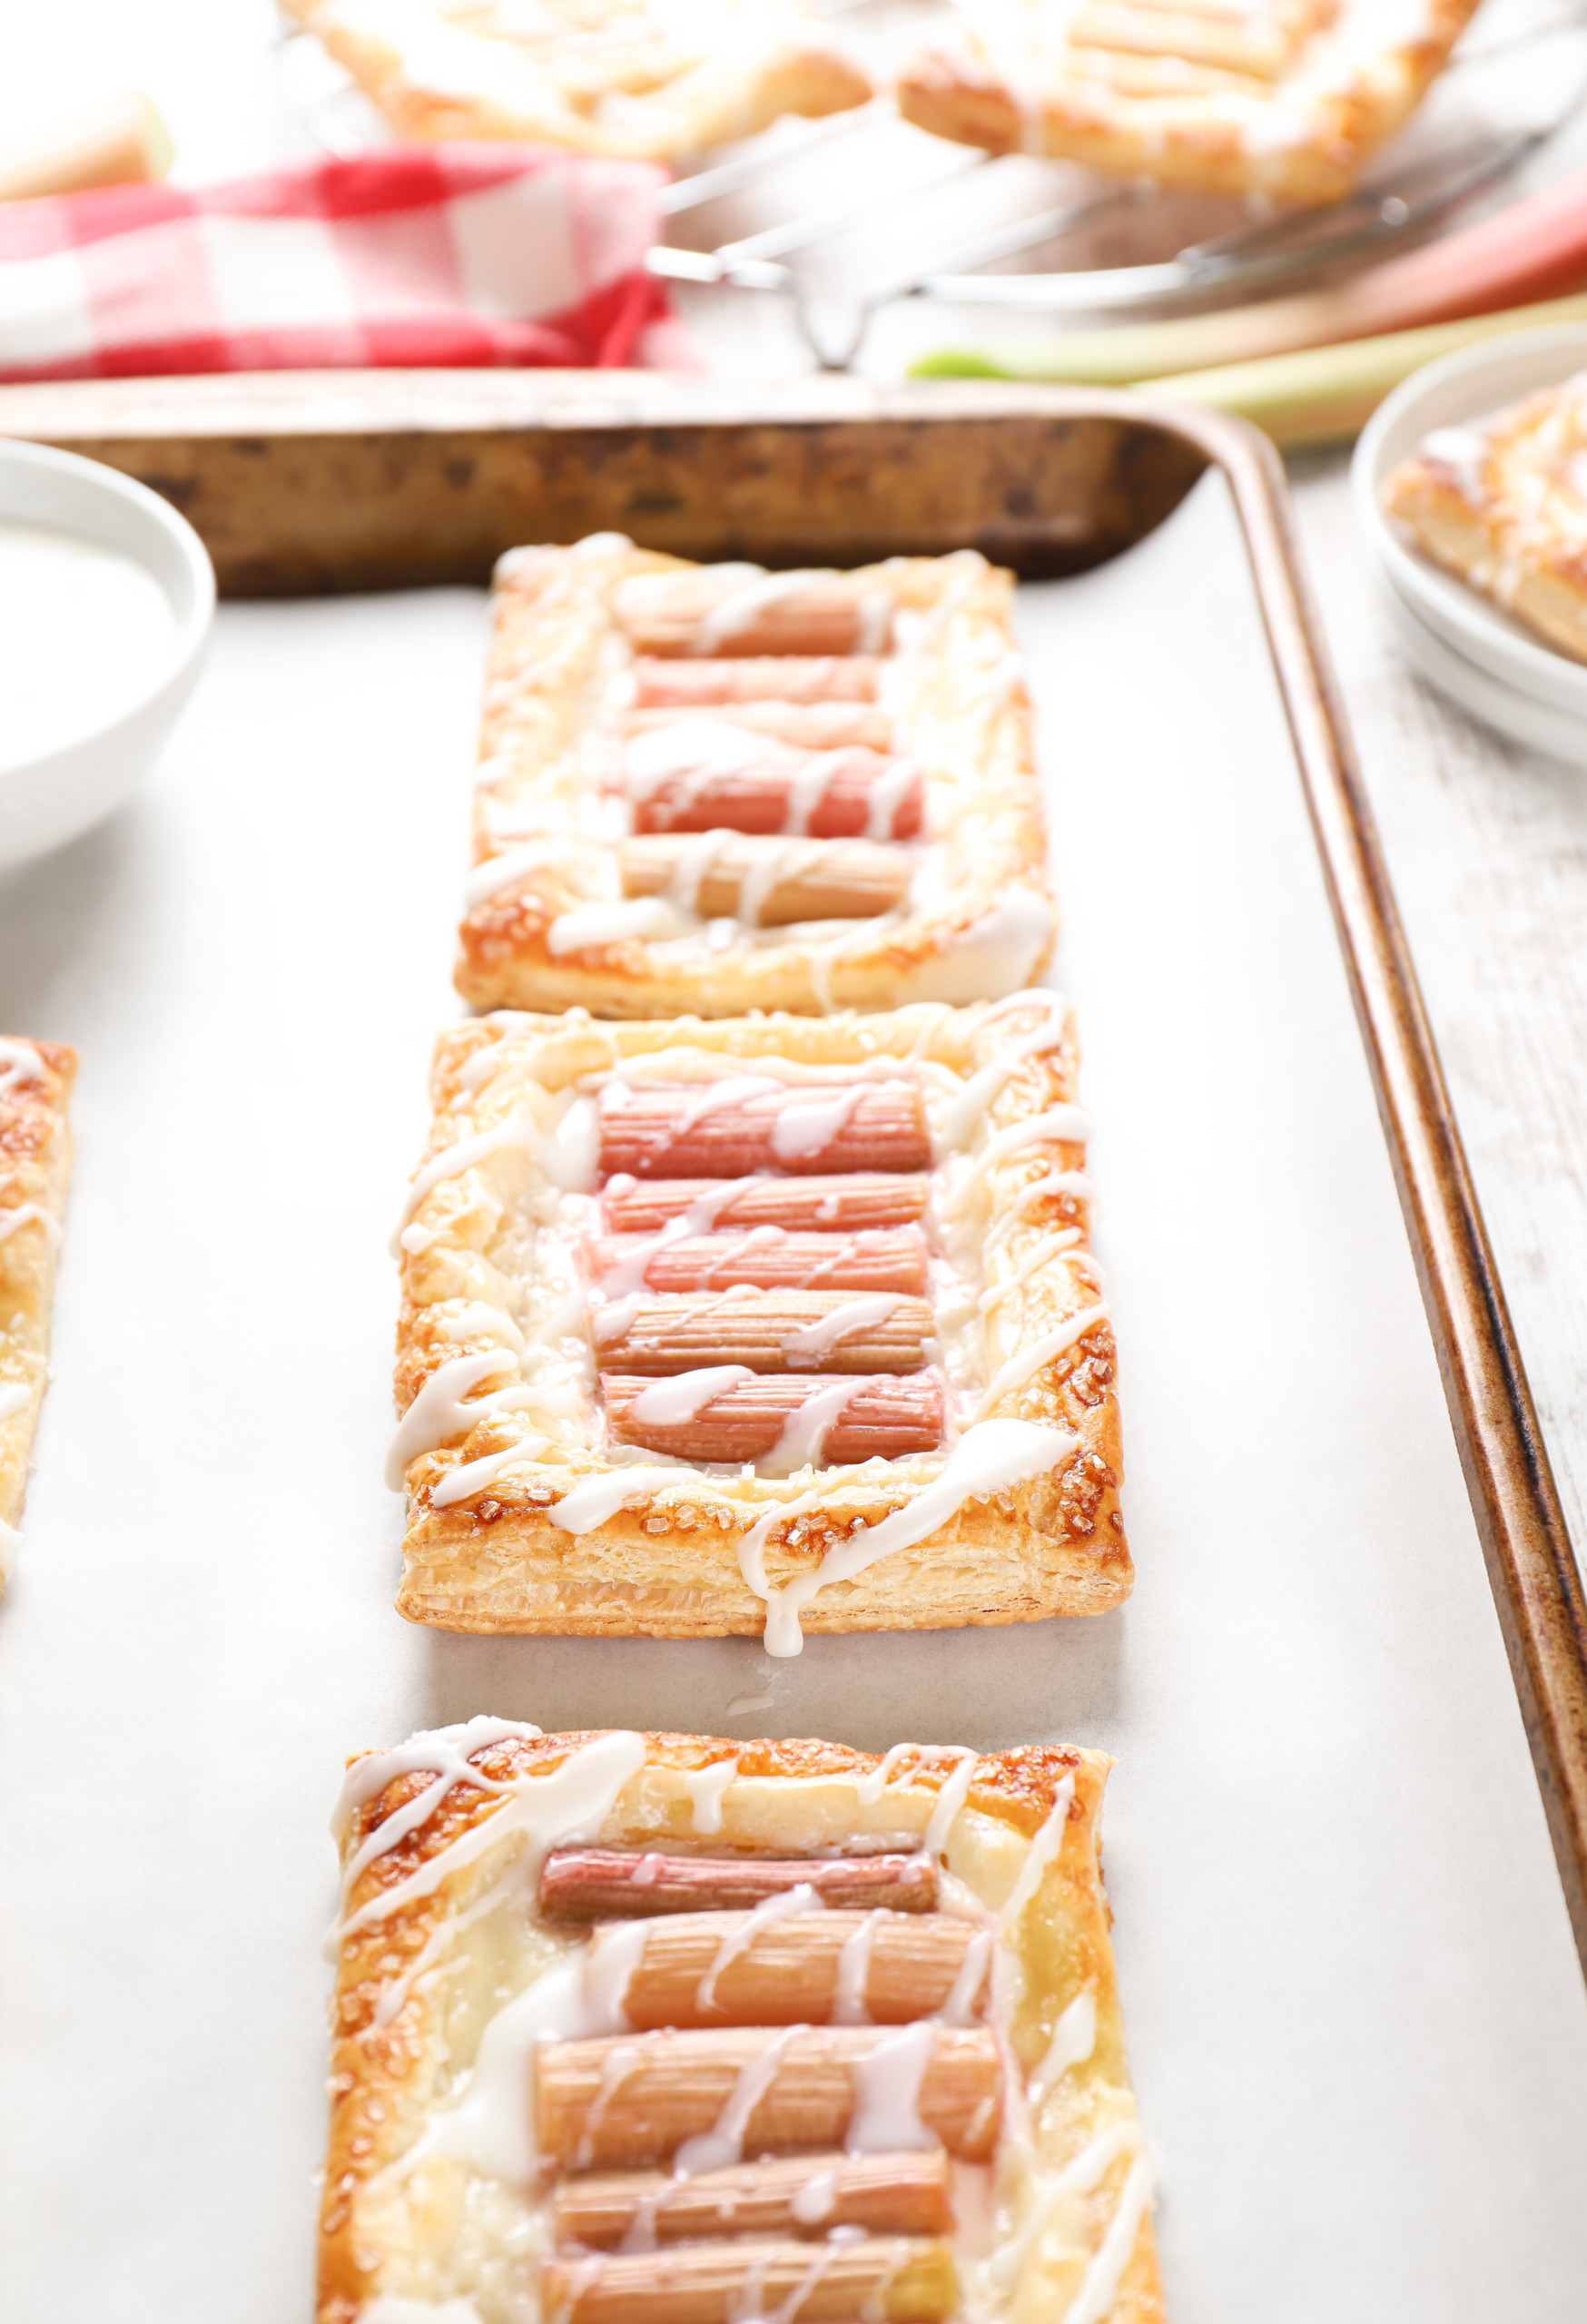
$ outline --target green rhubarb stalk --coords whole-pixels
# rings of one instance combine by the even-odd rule
[[[1501,313],[1155,379],[1146,386],[1153,399],[1203,405],[1247,417],[1281,446],[1295,447],[1347,439],[1356,434],[1394,388],[1423,365],[1479,340],[1544,324],[1587,320],[1587,293]]]

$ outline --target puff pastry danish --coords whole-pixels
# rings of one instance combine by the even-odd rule
[[[885,1015],[616,1024],[498,1014],[443,1036],[434,1068],[435,1125],[399,1236],[404,1276],[390,1480],[409,1497],[399,1610],[412,1619],[463,1630],[671,1635],[764,1634],[773,1653],[797,1653],[802,1631],[939,1627],[1107,1610],[1127,1595],[1133,1577],[1117,1500],[1121,1464],[1111,1328],[1089,1256],[1073,1019],[1058,996],[1042,990],[961,1010],[927,1003]]]
[[[1028,697],[1010,628],[1011,579],[971,551],[839,572],[767,573],[750,566],[696,566],[600,535],[567,549],[517,550],[500,564],[476,801],[476,853],[456,984],[474,1006],[557,1009],[579,1003],[607,1018],[888,1007],[908,1000],[975,1000],[1019,990],[1046,964],[1055,931]]]
[[[1366,155],[1405,120],[1444,64],[1477,0],[962,0],[963,27],[948,44],[916,57],[902,73],[897,99],[905,116],[936,133],[995,152],[1017,151],[1066,158],[1120,173],[1313,202],[1346,194]]]
[[[320,2237],[319,2324],[720,2324],[756,2316],[803,2324],[1084,2319],[1084,2324],[1159,2324],[1163,2312],[1150,2212],[1153,2186],[1129,2076],[1098,1852],[1107,1758],[1043,1745],[983,1757],[956,1747],[896,1746],[882,1758],[822,1742],[749,1743],[616,1731],[557,1735],[485,1717],[351,1760],[336,1819],[345,1872],[336,1946],[330,2122]]]
[[[861,104],[872,94],[868,78],[795,0],[284,0],[284,5],[350,73],[401,135],[426,139],[504,137],[557,144],[591,154],[665,161],[755,133],[784,114],[823,115]]]
[[[51,1304],[72,1151],[67,1107],[76,1068],[76,1054],[65,1045],[0,1036],[0,1589],[8,1579],[20,1541],[17,1527],[25,1495],[29,1454],[46,1383]]]
[[[1435,430],[1388,478],[1383,503],[1426,556],[1503,607],[1559,651],[1587,663],[1587,373],[1530,397],[1477,425]]]

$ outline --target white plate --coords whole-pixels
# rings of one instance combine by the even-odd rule
[[[1424,678],[1464,709],[1505,736],[1572,764],[1587,766],[1587,719],[1511,685],[1455,649],[1422,618],[1418,609],[1404,598],[1385,574],[1380,576],[1379,604],[1408,660]]]
[[[104,464],[33,443],[0,439],[0,521],[45,527],[116,552],[141,566],[157,582],[172,608],[172,630],[116,711],[84,728],[73,724],[69,697],[64,703],[60,743],[0,765],[0,868],[27,862],[74,838],[113,812],[142,777],[186,702],[197,677],[212,618],[215,592],[211,561],[192,527],[160,496]],[[86,633],[78,648],[85,657],[94,652],[94,636]],[[0,639],[1,662],[11,641]]]
[[[1353,465],[1353,487],[1358,527],[1396,593],[1447,646],[1506,688],[1587,724],[1587,667],[1557,652],[1501,608],[1414,551],[1382,512],[1382,493],[1389,473],[1434,428],[1464,426],[1587,368],[1587,324],[1567,324],[1508,336],[1456,352],[1412,375],[1381,407],[1361,437]],[[1587,743],[1564,753],[1587,755]]]

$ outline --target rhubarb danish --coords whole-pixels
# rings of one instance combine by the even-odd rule
[[[1384,496],[1385,513],[1403,526],[1424,554],[1501,606],[1561,653],[1587,663],[1587,375],[1580,375],[1469,426],[1437,428],[1389,476]]]
[[[47,1378],[51,1305],[72,1151],[67,1107],[76,1068],[75,1052],[61,1044],[0,1036],[0,1589],[9,1577],[21,1541],[17,1527],[25,1492],[28,1460]]]
[[[754,566],[689,565],[598,535],[571,549],[520,549],[500,563],[475,811],[477,862],[469,881],[456,983],[474,1006],[556,1009],[581,1004],[607,1018],[738,1014],[755,1007],[815,1012],[930,998],[963,1002],[1018,990],[1046,964],[1055,933],[1028,695],[1010,627],[1011,579],[974,554],[895,560],[859,571],[768,574]]]
[[[626,1024],[502,1015],[457,1028],[438,1047],[431,1151],[413,1183],[399,1238],[404,1281],[390,1482],[409,1493],[400,1610],[414,1620],[464,1630],[694,1636],[763,1631],[773,1653],[797,1653],[802,1630],[921,1628],[1106,1610],[1128,1594],[1132,1574],[1118,1503],[1120,1461],[1111,1326],[1089,1254],[1073,1019],[1056,994],[1037,990],[961,1010],[926,1003],[885,1015]]]
[[[1364,161],[1415,108],[1474,10],[1471,0],[963,0],[961,24],[948,40],[911,60],[899,78],[898,101],[905,117],[939,134],[989,150],[1060,156],[1128,175],[1314,203],[1346,195]]]
[[[284,0],[289,10],[350,72],[401,135],[419,139],[511,137],[606,156],[666,161],[757,132],[784,114],[824,115],[864,103],[872,92],[867,77],[796,0]]]
[[[1106,1758],[1043,1745],[983,1757],[955,1746],[897,1745],[882,1758],[821,1742],[754,1743],[617,1731],[562,1735],[480,1717],[351,1760],[335,1820],[342,1857],[329,2150],[321,2216],[319,2324],[423,2315],[481,2324],[720,2324],[754,2316],[803,2324],[1084,2318],[1086,2324],[1161,2324],[1150,2172],[1128,2072],[1098,1844]]]

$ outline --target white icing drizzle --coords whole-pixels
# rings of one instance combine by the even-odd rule
[[[748,629],[765,608],[782,597],[796,593],[813,581],[829,581],[833,576],[818,570],[804,569],[773,574],[755,567],[755,576],[724,596],[700,619],[687,650],[696,657],[720,655],[724,645]],[[891,596],[883,593],[882,624],[866,613],[869,598],[861,599],[860,618],[862,636],[885,635],[892,607]],[[875,653],[876,645],[861,645],[861,653]]]
[[[1150,2165],[1144,2156],[1136,2157],[1100,2245],[1093,2256],[1077,2296],[1065,2313],[1061,2324],[1102,2324],[1112,2310],[1127,2268],[1133,2254],[1143,2220],[1152,2197],[1153,2181]]]
[[[1083,1240],[1079,1227],[1058,1229],[1039,1239],[1025,1255],[1007,1278],[980,1294],[979,1305],[983,1315],[991,1313],[1001,1301],[1025,1282],[1032,1272],[1050,1259],[1061,1256],[1084,1264],[1091,1264],[1089,1254],[1078,1247]]]
[[[557,959],[577,950],[600,949],[626,941],[665,939],[689,932],[675,906],[662,896],[609,899],[578,905],[555,916],[548,924],[546,939],[547,951]]]
[[[534,1462],[551,1441],[543,1435],[532,1434],[508,1447],[456,1466],[430,1490],[429,1502],[432,1508],[445,1508],[470,1499],[498,1481],[508,1469]]]
[[[796,837],[767,849],[741,881],[736,915],[740,925],[751,929],[759,928],[761,911],[774,891],[784,881],[794,882],[823,858],[826,842]]]
[[[944,1144],[955,1150],[963,1147],[995,1101],[1018,1065],[1030,1058],[1050,1053],[1062,1045],[1066,1030],[1068,1004],[1060,994],[1041,990],[1043,1023],[1003,1049],[971,1076],[945,1108],[941,1128]],[[1038,996],[1020,993],[1016,1000],[1024,1004]],[[997,1008],[1007,1009],[1010,1002],[1005,1001]]]
[[[840,1377],[814,1391],[787,1418],[773,1447],[756,1464],[759,1472],[769,1477],[784,1477],[820,1462],[826,1437],[855,1396],[872,1384],[872,1376],[861,1374]]]
[[[902,2027],[881,2039],[865,2057],[851,2062],[851,2073],[855,2088],[855,2106],[843,2141],[849,2153],[886,2152],[938,2149],[941,2141],[919,2119],[918,2103],[922,2082],[937,2043],[939,2027],[928,2018]]]
[[[1088,1986],[1076,1995],[1059,2016],[1047,2052],[1028,2080],[1028,2095],[1032,2105],[1039,2106],[1047,2094],[1072,2067],[1087,2063],[1094,2053],[1097,2030],[1097,2010],[1095,1990]]]
[[[684,778],[688,799],[713,780],[740,773],[789,755],[777,741],[749,728],[703,714],[643,732],[628,739],[623,752],[624,791],[631,802],[645,803],[666,784]]]
[[[958,1763],[940,1788],[921,1844],[922,1852],[932,1858],[943,1854],[951,1830],[967,1798],[979,1763],[978,1753],[965,1746],[933,1747],[928,1755],[936,1758],[951,1754]]]
[[[1056,1787],[1052,1808],[1031,1839],[1017,1880],[999,1915],[999,1927],[1012,1940],[1026,1908],[1035,1896],[1047,1868],[1060,1852],[1074,1793],[1073,1775],[1066,1775]]]
[[[498,1127],[453,1142],[426,1162],[411,1180],[389,1246],[392,1257],[400,1256],[402,1234],[426,1196],[437,1185],[496,1153],[516,1147],[532,1153],[538,1143],[532,1117],[527,1108],[519,1109]]]
[[[583,1988],[590,2016],[608,2031],[627,2031],[625,2007],[629,1985],[640,1965],[651,1924],[642,1918],[606,1924],[596,1929],[583,1956]]]
[[[470,871],[464,883],[465,908],[471,911],[508,887],[557,861],[561,851],[557,844],[541,840],[524,842],[482,861]]]
[[[1019,1190],[982,1237],[982,1249],[989,1253],[1001,1244],[1025,1212],[1042,1197],[1067,1194],[1089,1202],[1094,1200],[1094,1187],[1085,1174],[1078,1171],[1054,1171],[1034,1180]]]
[[[457,1315],[440,1320],[439,1328],[443,1337],[453,1344],[490,1332],[499,1334],[519,1356],[525,1352],[524,1334],[505,1309],[480,1302],[468,1304]]]
[[[680,1779],[690,1797],[692,1807],[692,1828],[696,1835],[707,1836],[718,1833],[724,1827],[724,1795],[737,1775],[738,1761],[736,1756],[701,1769],[684,1774]]]
[[[23,1540],[20,1531],[4,1520],[0,1520],[0,1585],[9,1581],[15,1571]]]
[[[796,1327],[781,1340],[781,1351],[784,1355],[820,1366],[841,1343],[882,1324],[904,1301],[903,1294],[879,1293],[855,1295],[812,1323]]]
[[[739,1541],[737,1555],[745,1585],[768,1605],[764,1643],[768,1653],[779,1659],[799,1654],[803,1645],[799,1614],[821,1589],[832,1581],[852,1579],[882,1557],[912,1546],[951,1521],[968,1500],[982,1499],[1059,1467],[1078,1448],[1079,1439],[1067,1432],[1017,1420],[999,1419],[972,1424],[951,1449],[941,1475],[888,1517],[828,1550],[816,1569],[774,1590],[764,1572],[764,1547],[773,1525],[821,1506],[823,1493],[816,1489],[767,1510]]]
[[[984,998],[988,991],[1008,993],[1026,986],[1055,933],[1055,913],[1049,899],[1022,883],[1007,886],[986,915],[961,931],[945,932],[938,950],[896,981],[896,1003],[930,1000],[965,1005]]]
[[[0,1097],[25,1084],[31,1083],[47,1086],[47,1070],[39,1051],[32,1043],[11,1037],[0,1037]]]
[[[872,783],[868,797],[866,822],[863,836],[872,842],[887,842],[892,839],[894,816],[918,778],[919,770],[913,759],[901,757]]]
[[[992,1134],[971,1159],[970,1171],[956,1193],[955,1206],[961,1207],[969,1191],[990,1169],[1029,1145],[1048,1140],[1084,1145],[1091,1132],[1089,1118],[1077,1105],[1060,1104],[1011,1124]]]
[[[975,2021],[976,2003],[987,1977],[996,1935],[991,1928],[983,1928],[971,1938],[951,1987],[936,2015],[939,2022],[949,2026],[967,2026]]]
[[[786,1166],[809,1158],[829,1148],[846,1125],[867,1088],[864,1083],[853,1082],[834,1091],[813,1092],[803,1098],[796,1095],[777,1111],[772,1133],[772,1151],[778,1161]],[[878,1086],[883,1093],[896,1085],[884,1081]]]
[[[810,2029],[795,2024],[780,2030],[759,2053],[748,2059],[738,2073],[734,2087],[712,2130],[685,2140],[677,2150],[674,2161],[674,2176],[687,2177],[708,2171],[735,2166],[742,2162],[744,2142],[753,2114],[774,2079],[783,2053],[797,2036]]]
[[[869,1911],[842,1945],[837,1957],[833,2002],[830,2022],[839,2025],[865,2025],[872,2023],[865,2004],[865,1994],[872,1954],[876,1935],[885,1915],[882,1907]]]
[[[629,1409],[629,1418],[646,1426],[680,1425],[691,1422],[712,1403],[743,1380],[754,1377],[752,1367],[733,1364],[695,1369],[662,1379],[640,1392]]]
[[[8,1209],[0,1209],[0,1245],[24,1226],[34,1223],[41,1227],[51,1248],[58,1248],[61,1241],[61,1229],[55,1218],[41,1206],[34,1203],[25,1203]]]
[[[1094,2191],[1120,2156],[1137,2152],[1141,2139],[1138,2121],[1127,2116],[1111,2124],[1059,2170],[1040,2167],[1027,2214],[1018,2231],[993,2255],[988,2273],[994,2289],[1006,2294],[1016,2283],[1032,2250],[1038,2245],[1058,2206],[1070,2198]],[[1073,2303],[1063,2319],[1068,2324],[1075,2312]]]
[[[630,1496],[647,1497],[665,1489],[677,1486],[687,1472],[675,1467],[636,1466],[614,1470],[583,1480],[547,1510],[547,1516],[561,1529],[576,1534],[595,1530],[611,1519]]]
[[[15,1383],[0,1386],[0,1423],[4,1422],[27,1407],[32,1399],[33,1391],[27,1384]]]
[[[687,839],[681,849],[666,890],[666,901],[678,913],[699,916],[699,891],[723,852],[738,836],[727,828],[716,827]]]
[[[722,1940],[710,1965],[696,1985],[695,2006],[702,2014],[715,2005],[716,1984],[732,1962],[752,1946],[764,1929],[784,1919],[824,1909],[820,1894],[811,1883],[798,1883],[786,1891],[769,1896],[753,1907],[739,1928]]]
[[[407,1409],[393,1437],[387,1460],[386,1482],[391,1490],[401,1491],[409,1466],[416,1458],[439,1449],[449,1437],[470,1430],[502,1408],[495,1395],[465,1403],[466,1394],[492,1374],[518,1371],[517,1358],[509,1349],[480,1351],[448,1360],[427,1378]]]
[[[835,2207],[839,2171],[833,2166],[813,2171],[797,2190],[790,2203],[791,2215],[802,2225],[816,2225],[829,2217]]]
[[[984,1423],[995,1404],[1030,1378],[1040,1367],[1065,1351],[1095,1328],[1109,1320],[1109,1309],[1104,1304],[1089,1305],[1010,1356],[991,1378],[976,1413],[977,1423]]]

